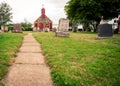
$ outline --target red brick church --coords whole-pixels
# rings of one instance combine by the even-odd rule
[[[45,31],[47,29],[48,31],[48,28],[51,32],[52,30],[52,21],[46,16],[45,12],[45,8],[42,8],[41,11],[41,16],[37,18],[35,22],[34,23],[34,27],[33,31]]]

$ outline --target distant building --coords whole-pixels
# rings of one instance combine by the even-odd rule
[[[45,12],[45,8],[42,8],[41,11],[41,16],[36,19],[34,23],[34,26],[33,31],[44,31],[50,29],[48,30],[52,31],[52,21],[46,16]]]

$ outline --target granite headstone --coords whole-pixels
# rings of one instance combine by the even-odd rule
[[[98,37],[112,37],[113,35],[112,29],[112,25],[110,24],[104,23],[106,24],[102,24],[98,25]]]

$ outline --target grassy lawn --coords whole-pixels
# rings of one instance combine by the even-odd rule
[[[17,52],[19,47],[20,47],[23,37],[23,34],[19,33],[18,34],[16,33],[4,33],[0,34],[0,78],[1,80],[6,73],[9,66],[12,62],[13,61],[13,57],[14,57],[16,52]]]
[[[43,51],[43,53],[45,56],[47,64],[50,66],[51,70],[52,77],[55,86],[120,86],[120,35],[114,35],[115,37],[116,38],[110,39],[95,40],[95,38],[97,35],[98,34],[78,33],[70,33],[70,37],[69,38],[57,37],[54,36],[54,33],[50,32],[49,33],[41,32],[39,33],[33,33],[36,39],[38,40],[42,47]]]

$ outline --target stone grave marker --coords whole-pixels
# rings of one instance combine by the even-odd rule
[[[59,21],[58,29],[55,33],[56,36],[67,37],[69,37],[69,31],[68,33],[69,29],[69,20],[64,18],[61,18]]]
[[[18,33],[22,33],[22,29],[21,24],[13,24],[13,28],[14,26],[13,31],[13,32]]]
[[[112,29],[112,25],[105,23],[107,24],[102,24],[98,25],[98,37],[112,37],[113,35]]]
[[[100,24],[98,26],[98,37],[96,38],[111,38],[113,36],[112,25],[107,23],[103,20],[103,15],[100,22]]]

